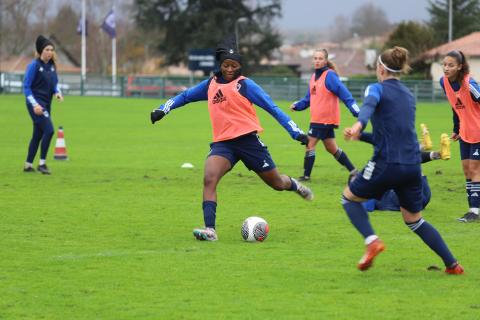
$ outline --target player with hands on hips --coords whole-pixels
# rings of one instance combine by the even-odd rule
[[[353,176],[356,172],[355,168],[344,151],[336,144],[334,129],[338,128],[340,121],[340,117],[339,100],[342,100],[354,117],[358,117],[359,109],[355,100],[349,91],[340,80],[336,72],[336,67],[332,62],[328,60],[328,53],[326,49],[315,50],[313,57],[313,64],[315,71],[311,77],[308,89],[306,95],[303,99],[292,104],[289,108],[293,111],[302,111],[310,106],[310,126],[308,134],[308,142],[304,159],[304,174],[298,179],[301,181],[309,181],[315,160],[315,150],[317,143],[321,140],[326,150],[342,165],[350,172],[350,176]]]
[[[374,155],[364,168],[345,188],[342,197],[342,204],[345,211],[352,224],[363,237],[366,247],[365,253],[358,263],[358,269],[365,271],[371,267],[376,256],[385,249],[385,245],[375,233],[369,221],[368,213],[362,205],[363,201],[374,198],[380,198],[386,191],[393,189],[398,197],[400,208],[405,224],[422,239],[424,243],[434,251],[443,261],[446,267],[445,272],[449,274],[461,274],[465,271],[452,254],[438,231],[422,217],[421,211],[423,207],[422,182],[420,151],[415,130],[415,113],[416,109],[415,100],[411,92],[400,80],[400,74],[408,72],[408,51],[400,47],[394,47],[383,52],[378,58],[376,68],[378,83],[372,84],[367,87],[363,104],[356,123],[343,131],[347,140],[357,139],[370,120],[372,125],[372,142],[374,146]]]
[[[160,120],[173,110],[195,101],[208,101],[208,108],[213,131],[213,140],[205,163],[202,207],[205,227],[194,229],[193,233],[196,239],[201,240],[214,241],[218,239],[216,231],[217,185],[225,174],[233,168],[238,161],[242,161],[247,168],[253,171],[268,185],[276,191],[292,191],[297,193],[306,200],[312,200],[313,194],[311,190],[287,175],[280,174],[273,161],[267,148],[257,135],[264,130],[260,125],[253,103],[269,113],[282,125],[292,138],[303,144],[308,143],[308,138],[288,116],[276,105],[265,91],[252,80],[241,75],[242,60],[237,48],[234,37],[230,36],[223,40],[216,49],[216,57],[221,70],[208,79],[172,98],[158,108],[151,112],[150,117],[152,124]]]

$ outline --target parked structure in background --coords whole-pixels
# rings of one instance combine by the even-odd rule
[[[431,73],[432,79],[438,79],[443,76],[442,61],[444,56],[449,52],[453,50],[461,50],[467,58],[470,66],[470,72],[474,77],[479,78],[480,76],[480,31],[478,32],[474,32],[466,36],[444,44],[427,51],[424,53],[424,57],[431,62]]]
[[[353,36],[352,38],[345,41],[341,44],[332,42],[325,42],[285,45],[280,48],[273,59],[269,61],[263,61],[264,64],[292,66],[296,67],[296,70],[302,79],[309,79],[312,72],[312,58],[314,50],[323,48],[328,50],[331,61],[335,63],[338,69],[339,76],[342,78],[349,78],[353,76],[370,76],[375,77],[374,72],[375,64],[372,65],[372,56],[375,63],[377,52],[375,48],[381,47],[387,38],[386,36],[366,37]]]

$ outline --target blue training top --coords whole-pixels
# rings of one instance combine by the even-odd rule
[[[396,79],[389,79],[382,82],[369,85],[365,92],[365,98],[358,117],[364,129],[370,119],[371,120],[373,129],[372,141],[374,145],[374,153],[372,161],[384,161],[391,164],[420,164],[421,160],[415,128],[415,113],[416,109],[415,100],[412,94],[406,86]]]
[[[27,102],[32,107],[38,104],[45,108],[50,109],[50,107],[53,95],[60,92],[58,85],[58,79],[55,66],[52,60],[45,64],[41,59],[34,59],[27,67],[23,85],[24,89],[24,95],[26,96]]]
[[[249,100],[249,101],[265,110],[270,114],[289,132],[290,136],[294,139],[300,134],[303,133],[288,115],[287,115],[276,105],[268,94],[257,84],[252,80],[247,78],[239,81],[240,86],[239,93]],[[208,100],[208,90],[210,82],[214,79],[211,77],[186,90],[162,104],[157,108],[167,113],[172,110],[183,106],[191,102]],[[217,82],[226,83],[222,76],[217,76]]]
[[[327,89],[337,96],[346,106],[350,111],[354,117],[358,117],[359,109],[355,100],[350,92],[340,80],[338,76],[335,72],[329,72],[326,77],[325,81],[325,85]],[[299,111],[304,110],[310,106],[310,88],[308,88],[305,97],[294,104],[294,110]],[[324,72],[328,70],[328,66],[315,70],[315,80],[318,80]]]

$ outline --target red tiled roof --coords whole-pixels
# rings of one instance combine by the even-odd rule
[[[467,56],[480,56],[480,32],[475,32],[463,37],[429,50],[424,53],[424,57],[430,58],[438,56],[442,56],[453,50],[460,50]]]
[[[340,76],[349,77],[355,75],[367,75],[372,74],[365,65],[365,51],[360,49],[352,49],[337,48],[329,50],[329,57],[331,57],[331,61],[337,66],[337,72]],[[311,56],[302,58],[298,52],[292,49],[283,52],[288,52],[281,62],[285,64],[299,65],[298,70],[302,73],[309,73],[313,72],[312,60]]]

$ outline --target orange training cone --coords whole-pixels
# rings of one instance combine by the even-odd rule
[[[66,146],[64,136],[63,128],[61,125],[58,130],[55,148],[54,159],[59,160],[67,160],[68,158],[66,150]]]

